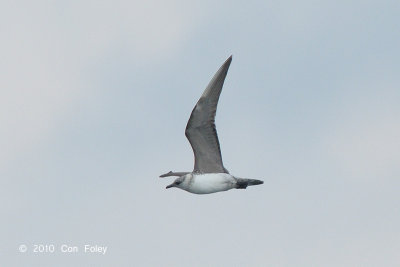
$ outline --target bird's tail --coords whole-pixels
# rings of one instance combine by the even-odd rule
[[[263,184],[263,181],[255,179],[237,178],[236,179],[236,188],[239,189],[244,189],[248,187],[246,186],[251,186],[256,185]]]

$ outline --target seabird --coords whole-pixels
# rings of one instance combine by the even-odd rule
[[[194,153],[194,170],[191,172],[169,172],[159,177],[179,176],[174,182],[165,188],[169,188],[176,187],[194,194],[208,194],[222,191],[226,191],[234,188],[239,189],[244,189],[248,186],[263,184],[263,181],[254,179],[240,178],[231,175],[223,165],[220,146],[215,125],[215,118],[219,97],[232,59],[231,55],[223,64],[216,73],[208,85],[192,111],[192,112],[186,127],[185,134],[191,145]]]

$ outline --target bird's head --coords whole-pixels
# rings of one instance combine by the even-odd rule
[[[182,176],[176,179],[175,180],[174,182],[166,187],[166,189],[173,187],[176,187],[181,188],[182,185],[185,180],[185,177],[187,176]]]

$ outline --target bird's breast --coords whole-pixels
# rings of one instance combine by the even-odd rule
[[[188,182],[187,188],[183,188],[183,189],[192,193],[199,194],[206,194],[213,193],[221,191],[225,191],[234,188],[236,181],[234,177],[228,174],[224,173],[208,173],[206,174],[193,174],[193,176],[189,183]]]

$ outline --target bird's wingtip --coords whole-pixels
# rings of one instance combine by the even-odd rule
[[[172,171],[169,171],[169,172],[161,175],[158,177],[163,178],[171,175],[169,174],[172,174]]]
[[[232,60],[232,56],[234,55],[230,55],[226,60],[222,66],[220,67],[229,66]]]

